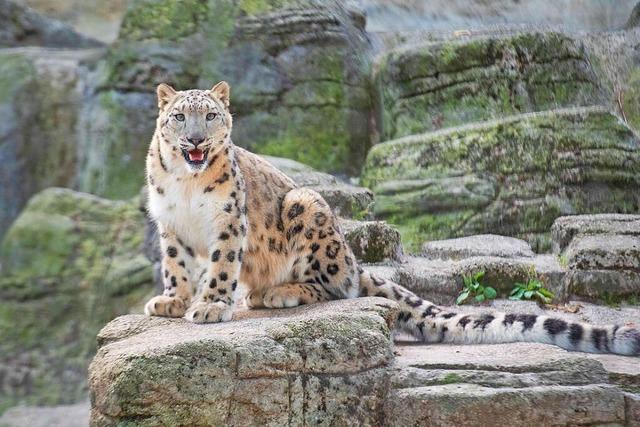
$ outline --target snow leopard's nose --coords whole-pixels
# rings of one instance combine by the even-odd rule
[[[205,138],[201,136],[191,136],[186,138],[188,142],[192,144],[197,148],[197,146],[205,141]]]

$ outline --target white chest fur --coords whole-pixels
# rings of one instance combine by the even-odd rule
[[[178,181],[171,177],[158,181],[155,186],[149,186],[149,210],[152,218],[156,220],[163,231],[174,233],[186,244],[190,246],[201,256],[207,256],[208,249],[216,233],[216,215],[222,211],[224,204],[229,200],[224,200],[214,192],[204,193],[202,187],[191,185],[182,181]],[[158,192],[157,187],[162,188],[162,193]]]

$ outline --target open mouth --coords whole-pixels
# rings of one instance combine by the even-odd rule
[[[197,149],[190,150],[182,149],[182,153],[185,159],[189,164],[194,166],[198,166],[202,165],[205,161],[208,150],[202,150],[195,148]]]

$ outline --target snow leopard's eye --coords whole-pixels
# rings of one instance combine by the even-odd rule
[[[180,114],[180,113],[178,114],[174,114],[174,118],[178,121],[182,122],[186,119],[185,118],[184,114]]]
[[[215,113],[208,113],[206,116],[206,120],[209,121],[210,121],[214,120],[217,116],[217,114]]]

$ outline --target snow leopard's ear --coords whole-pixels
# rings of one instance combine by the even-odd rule
[[[227,109],[229,107],[230,87],[228,83],[224,81],[222,81],[213,86],[213,88],[208,92],[213,96],[221,101]]]
[[[158,108],[161,110],[166,106],[177,93],[174,88],[164,83],[158,85],[156,90],[158,102]]]

